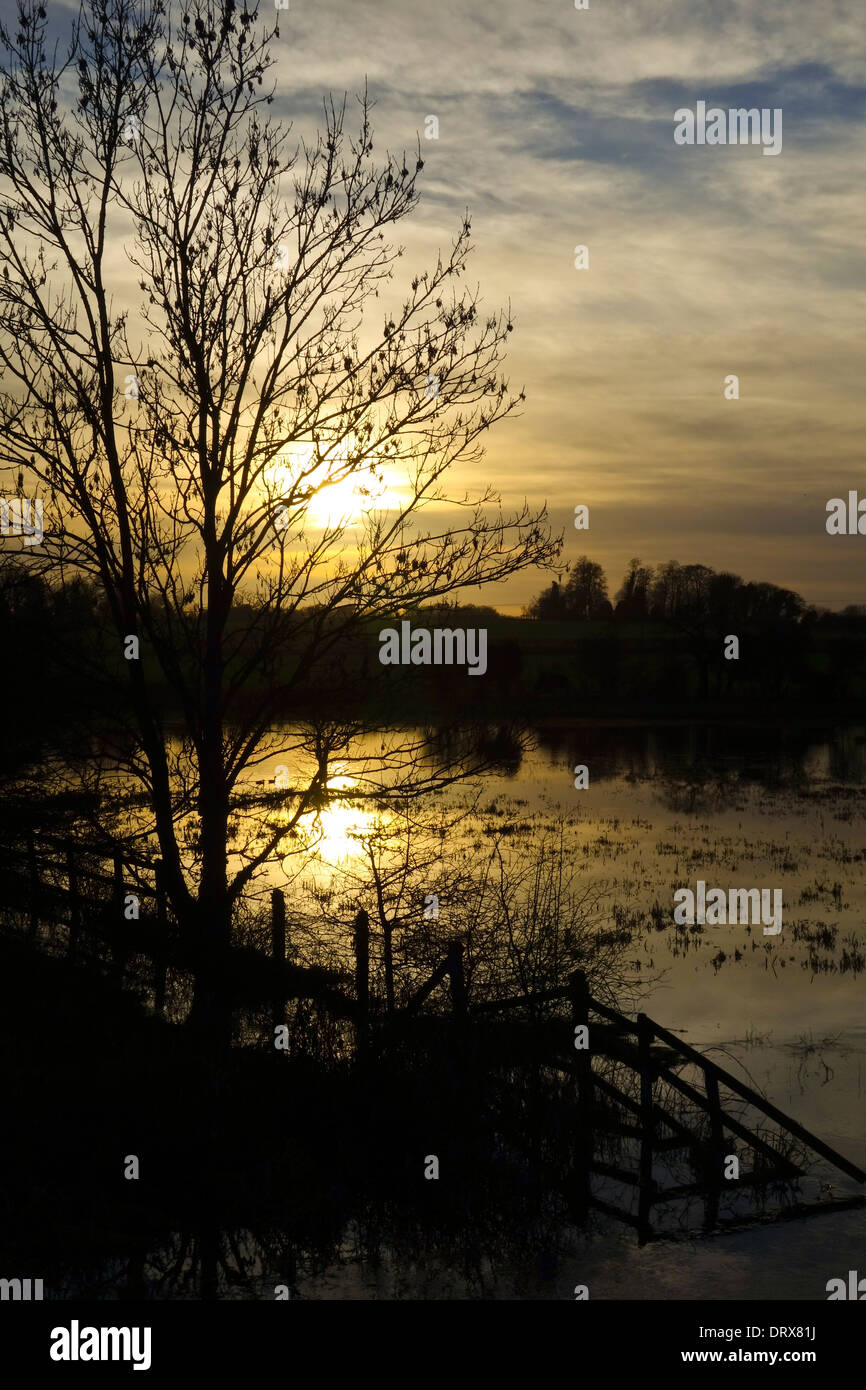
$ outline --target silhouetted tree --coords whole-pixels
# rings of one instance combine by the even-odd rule
[[[334,752],[345,749],[351,728],[334,724],[288,745],[270,732],[298,686],[361,623],[549,561],[557,552],[541,508],[503,517],[489,489],[471,505],[444,485],[449,468],[481,458],[481,435],[519,403],[499,373],[511,315],[479,316],[477,298],[460,284],[471,247],[468,215],[436,267],[412,277],[401,303],[386,292],[398,250],[385,237],[417,204],[421,155],[375,157],[365,94],[354,135],[346,131],[346,103],[325,102],[324,127],[314,143],[290,147],[288,130],[266,116],[269,33],[232,0],[86,0],[60,62],[48,47],[46,9],[36,0],[20,0],[17,24],[2,31],[0,279],[0,461],[45,500],[44,556],[60,575],[88,575],[100,584],[113,630],[118,677],[127,687],[135,735],[118,745],[117,757],[146,791],[171,904],[199,959],[195,1016],[224,1039],[228,1022],[219,990],[234,903],[324,794]],[[295,774],[262,824],[231,836],[232,812],[244,773],[281,755]],[[341,507],[317,521],[314,500],[339,488],[362,514],[349,547]],[[162,681],[174,694],[184,721],[179,749],[166,729],[156,693]],[[455,526],[416,524],[425,506],[450,502],[463,510]],[[129,265],[144,299],[137,317],[114,305],[129,283]],[[232,625],[238,603],[254,608],[254,622]],[[140,659],[126,659],[130,637],[140,641]]]
[[[653,578],[652,568],[641,565],[640,559],[634,558],[630,561],[622,584],[615,597],[615,617],[627,620],[641,620],[647,617],[650,586]]]
[[[538,620],[558,620],[567,616],[566,603],[563,589],[559,582],[555,580],[527,606],[525,610],[525,616]]]
[[[581,556],[572,565],[564,591],[567,616],[582,620],[586,620],[609,616],[611,609],[607,594],[607,583],[602,566],[585,556]]]

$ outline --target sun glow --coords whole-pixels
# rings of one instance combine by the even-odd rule
[[[359,839],[374,827],[376,820],[375,814],[338,797],[334,797],[318,811],[315,821],[315,833],[322,838],[317,838],[315,850],[317,858],[325,864],[333,866],[349,858],[358,857],[360,850]],[[344,791],[351,792],[355,785],[354,779],[344,774],[337,774],[328,779],[327,788],[329,793]]]
[[[348,449],[346,444],[337,456],[310,472],[304,480],[304,486],[314,489],[306,510],[306,521],[315,529],[352,527],[369,511],[396,509],[403,505],[397,480],[389,480],[386,471],[380,467],[371,472],[369,468],[357,469],[348,476],[342,476]],[[301,474],[310,468],[313,456],[312,444],[294,448],[291,458],[274,470],[273,483],[279,489],[288,490]]]

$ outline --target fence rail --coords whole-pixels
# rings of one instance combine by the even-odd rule
[[[24,845],[7,843],[0,847],[0,872],[5,890],[2,912],[27,916],[27,936],[34,941],[45,924],[56,937],[57,927],[66,928],[66,957],[98,956],[107,949],[117,976],[121,976],[130,957],[143,956],[151,962],[154,1006],[159,1015],[165,1011],[168,968],[195,976],[201,965],[196,948],[172,919],[160,860],[150,861],[134,854],[119,854],[113,846],[80,842],[50,834],[26,835]],[[288,939],[284,894],[274,888],[271,899],[271,953],[267,957],[252,948],[235,946],[228,949],[225,965],[226,980],[246,1002],[270,1003],[275,1024],[283,1021],[287,999],[315,998],[338,1016],[355,1018],[359,1004],[338,989],[339,973],[322,968],[294,966],[287,958]],[[124,915],[124,903],[130,894],[147,903],[144,913],[129,920]],[[107,861],[112,865],[109,873],[93,866]],[[142,872],[151,876],[152,883],[143,882]],[[127,877],[131,867],[136,878]]]
[[[641,1012],[634,1020],[591,996],[583,971],[574,971],[567,986],[469,1003],[461,940],[451,940],[446,955],[400,1009],[396,1007],[390,987],[385,1015],[376,1019],[385,1028],[407,1026],[438,987],[448,979],[453,1014],[465,1023],[518,1008],[529,1009],[531,1027],[544,1006],[568,1001],[573,1028],[587,1027],[590,1046],[567,1049],[563,1042],[549,1046],[544,1061],[575,1076],[578,1114],[574,1140],[578,1165],[611,1176],[610,1165],[594,1163],[588,1114],[595,1112],[597,1091],[633,1116],[638,1123],[618,1126],[619,1134],[632,1130],[642,1143],[637,1183],[641,1191],[641,1221],[646,1224],[649,1205],[670,1199],[671,1193],[656,1193],[652,1177],[653,1154],[664,1148],[687,1147],[716,1161],[723,1148],[725,1131],[738,1136],[760,1155],[769,1173],[796,1176],[801,1170],[726,1107],[720,1088],[734,1094],[794,1139],[857,1182],[866,1182],[866,1173],[726,1069]],[[122,976],[124,959],[136,953],[152,959],[154,1002],[158,1014],[165,1009],[167,967],[196,973],[196,955],[172,924],[159,861],[154,864],[109,845],[75,844],[66,837],[24,835],[24,847],[2,847],[2,869],[7,888],[18,887],[17,912],[28,917],[28,936],[35,937],[46,914],[65,908],[68,954],[74,956],[93,938],[109,945],[115,967]],[[337,987],[343,980],[338,972],[295,966],[286,958],[289,944],[284,895],[276,888],[271,894],[271,948],[268,956],[249,948],[232,947],[227,956],[227,973],[252,998],[270,1002],[274,1023],[283,1021],[288,998],[315,998],[336,1015],[354,1020],[359,1050],[366,1051],[371,1035],[369,917],[361,910],[354,922],[355,984],[354,999]],[[709,1119],[709,1141],[660,1105],[654,1090],[659,1079],[677,1091]],[[630,1096],[593,1067],[593,1057],[609,1057],[631,1068],[637,1082],[637,1097]],[[124,896],[132,893],[149,901],[147,917],[131,922],[123,919]],[[687,1066],[700,1069],[703,1090],[680,1074]],[[111,874],[92,867],[98,861],[111,861]],[[673,1139],[660,1138],[661,1127],[670,1128]],[[142,870],[154,877],[152,886],[142,881]],[[125,880],[129,868],[137,875],[134,884]],[[84,889],[102,889],[100,897]]]

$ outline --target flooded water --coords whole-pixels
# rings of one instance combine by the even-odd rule
[[[493,772],[470,784],[479,805],[451,849],[483,864],[489,839],[502,836],[519,856],[545,833],[560,827],[586,886],[599,891],[598,929],[626,926],[634,932],[637,948],[633,963],[646,979],[643,1009],[699,1046],[736,1041],[753,1053],[770,1042],[826,1045],[841,1032],[863,1027],[866,955],[866,727],[781,735],[776,729],[573,725],[537,730],[517,769]],[[700,882],[710,889],[780,889],[782,897],[781,931],[768,935],[761,924],[675,926],[673,894]],[[359,862],[361,842],[377,819],[367,804],[351,802],[352,774],[333,778],[331,787],[346,789],[319,817],[318,877]],[[266,886],[286,884],[285,870],[277,863],[267,872]],[[588,768],[589,786],[575,790],[575,767]]]
[[[512,867],[531,861],[541,844],[556,842],[585,894],[592,941],[626,942],[618,963],[627,990],[619,1004],[629,1014],[637,1007],[750,1086],[853,1163],[866,1166],[866,727],[802,728],[574,723],[536,728],[524,752],[434,803],[444,813],[475,803],[440,849],[442,860],[480,874],[495,854]],[[576,1285],[586,1284],[592,1298],[825,1300],[827,1281],[866,1267],[866,1210],[858,1209],[640,1245],[633,1228],[596,1212],[585,1229],[561,1221],[546,1245],[530,1244],[525,1259],[486,1257],[482,1240],[469,1269],[453,1251],[420,1259],[385,1242],[369,1259],[361,1233],[352,1223],[340,1235],[338,1256],[312,1262],[292,1252],[291,1295],[315,1299],[470,1298],[572,1299]],[[389,815],[359,793],[366,755],[373,759],[378,741],[370,738],[332,772],[329,801],[300,826],[300,843],[316,846],[316,864],[298,878],[298,855],[270,865],[258,885],[264,902],[272,886],[284,886],[290,908],[315,905],[315,889],[334,882],[351,894],[364,877],[364,842]],[[701,882],[710,890],[778,889],[782,896],[781,931],[767,934],[761,921],[739,925],[675,921],[675,893]],[[353,966],[350,918],[339,906],[294,949],[298,962]],[[285,1262],[237,1229],[231,1237],[247,1259],[248,1282],[220,1296],[274,1298],[274,1286],[286,1279]],[[862,1186],[820,1159],[809,1164],[809,1197],[859,1195]],[[466,935],[463,912],[442,898],[446,932]],[[249,832],[266,814],[253,806],[242,814]],[[588,772],[588,786],[575,787],[576,769]]]
[[[479,835],[504,832],[518,848],[560,823],[589,883],[603,893],[599,929],[625,924],[633,929],[633,964],[644,982],[643,1011],[765,1094],[769,1100],[858,1165],[866,1166],[866,728],[782,731],[774,728],[609,727],[574,723],[539,730],[518,769],[489,775],[476,784],[482,795],[476,829]],[[538,1268],[478,1273],[480,1296],[570,1298],[573,1284],[589,1283],[592,1297],[824,1299],[827,1280],[866,1264],[866,1212],[856,1211],[639,1249],[632,1231],[607,1222],[591,1236],[570,1235],[562,1247],[555,1277]],[[674,892],[702,880],[709,888],[780,888],[783,906],[781,932],[765,935],[761,925],[674,925]],[[306,1297],[390,1297],[407,1272],[350,1264],[309,1282]],[[432,1270],[410,1282],[416,1297],[454,1296],[454,1271]],[[857,1183],[816,1165],[835,1193],[859,1192]],[[352,839],[352,813],[342,808],[339,835]],[[589,787],[575,790],[575,769],[588,767]]]

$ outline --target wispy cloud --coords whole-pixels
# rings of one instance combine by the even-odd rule
[[[713,0],[590,0],[590,10],[576,11],[569,0],[444,0],[434,6],[384,0],[292,0],[279,18],[274,112],[308,136],[320,119],[322,94],[371,90],[377,148],[412,148],[420,134],[425,165],[421,207],[400,230],[406,278],[450,240],[466,204],[471,207],[477,249],[470,271],[491,307],[511,298],[516,324],[509,365],[512,381],[528,391],[524,415],[492,433],[482,477],[497,480],[507,501],[545,498],[566,529],[577,500],[592,506],[590,533],[567,533],[569,553],[586,550],[614,570],[633,552],[657,559],[676,554],[801,588],[813,601],[842,602],[866,599],[866,571],[854,546],[828,544],[822,517],[825,499],[862,483],[863,263],[866,36],[860,0],[752,0],[720,6]],[[785,141],[779,158],[763,158],[759,147],[676,147],[673,112],[700,99],[718,107],[782,107]],[[541,580],[527,575],[497,597],[519,606]],[[55,0],[52,23],[60,31],[74,6]],[[723,399],[724,378],[740,377],[740,401]],[[590,247],[590,270],[573,268],[577,244]],[[439,117],[440,139],[422,138],[426,115]]]

